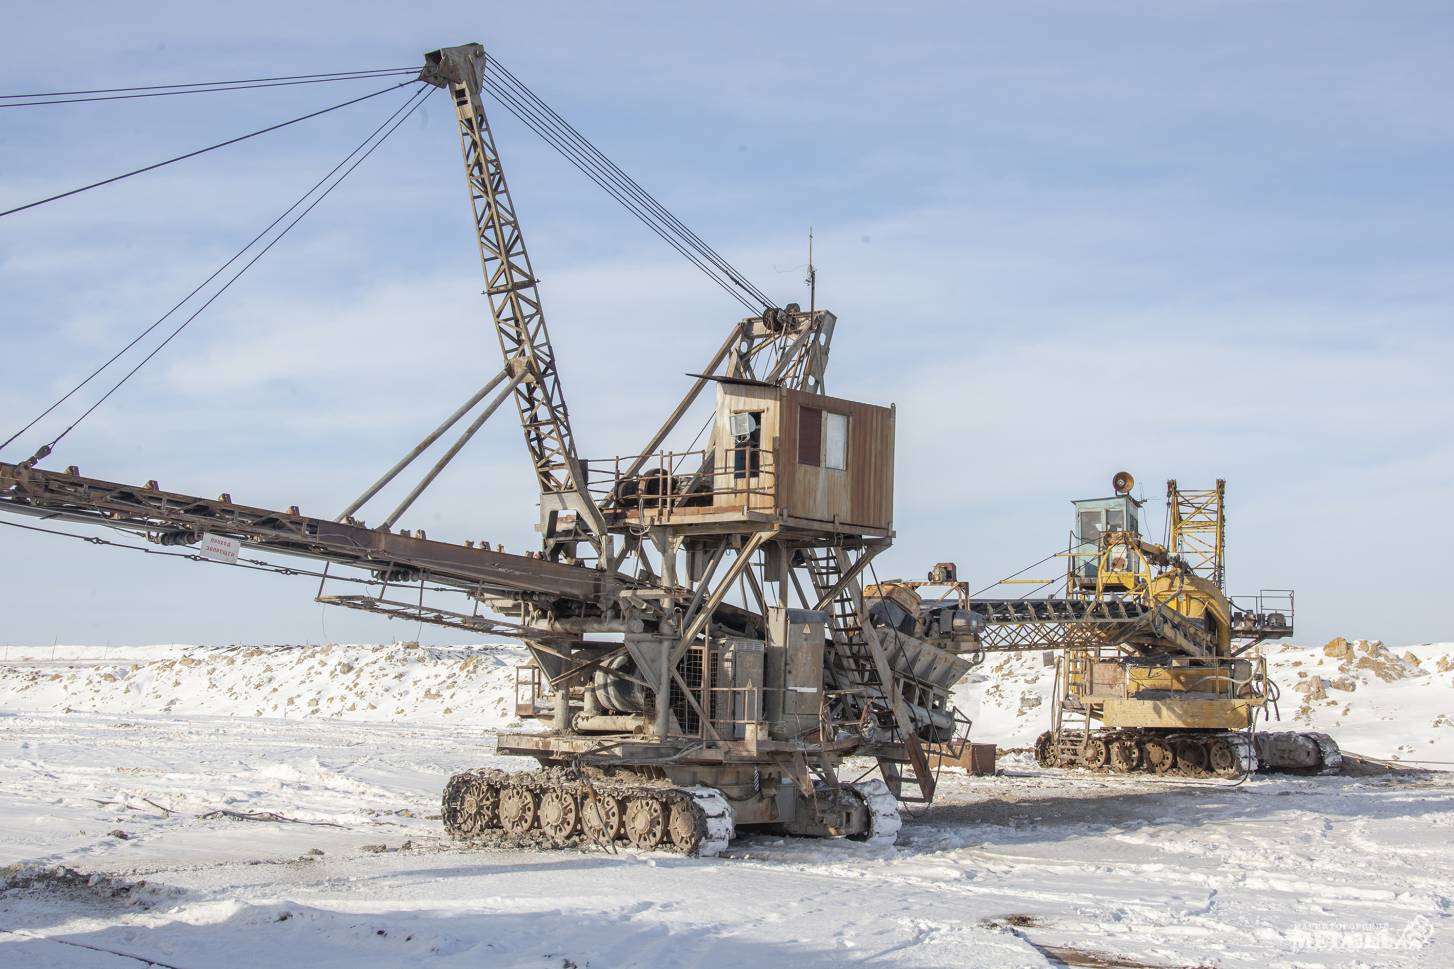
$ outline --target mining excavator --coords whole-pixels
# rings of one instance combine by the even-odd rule
[[[826,394],[825,374],[836,317],[825,309],[770,303],[734,324],[671,413],[635,455],[588,460],[579,456],[534,273],[482,97],[493,67],[478,44],[428,52],[418,80],[449,95],[455,114],[489,311],[502,350],[503,364],[481,389],[336,517],[322,517],[163,490],[157,482],[127,484],[39,468],[50,446],[21,464],[0,464],[0,511],[100,526],[224,560],[244,550],[269,551],[324,562],[317,601],[527,644],[532,662],[520,679],[519,709],[546,727],[499,734],[498,752],[535,759],[537,771],[468,770],[447,779],[442,796],[442,821],[450,836],[536,843],[619,842],[698,855],[720,853],[738,830],[758,826],[797,835],[895,841],[901,802],[926,803],[936,791],[926,752],[933,745],[963,743],[968,723],[949,703],[949,690],[982,656],[969,613],[929,628],[895,630],[870,619],[861,585],[893,538],[894,408]],[[484,422],[509,401],[519,418],[539,489],[539,549],[517,554],[471,541],[451,543],[399,525],[417,498]],[[482,403],[477,417],[399,505],[371,526],[363,509],[429,447]],[[665,451],[663,446],[707,388],[715,397],[704,445]],[[850,756],[878,766],[873,780],[840,780],[840,768]]]
[[[1260,770],[1312,773],[1336,773],[1343,761],[1336,742],[1323,733],[1256,730],[1276,710],[1277,688],[1256,645],[1293,634],[1294,596],[1290,590],[1264,590],[1254,597],[1230,598],[1225,593],[1225,480],[1208,489],[1189,490],[1167,482],[1167,541],[1154,544],[1143,537],[1140,522],[1145,501],[1132,497],[1133,476],[1124,471],[1114,476],[1112,496],[1077,501],[1060,596],[966,600],[963,607],[979,624],[980,647],[989,652],[1041,650],[1052,652],[1056,668],[1050,727],[1035,741],[1035,756],[1040,766],[1235,778]]]

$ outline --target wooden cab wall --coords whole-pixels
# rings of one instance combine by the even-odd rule
[[[751,382],[719,382],[716,421],[719,502],[771,512],[791,523],[842,533],[886,534],[892,531],[895,409]],[[760,429],[748,441],[733,433],[732,415],[750,413]],[[743,496],[722,495],[733,483],[740,489],[755,478],[762,486],[746,489]],[[755,459],[743,453],[755,446],[762,454]]]

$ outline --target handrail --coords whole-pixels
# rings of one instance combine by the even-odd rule
[[[625,455],[583,462],[588,491],[599,500],[611,502],[604,511],[669,514],[681,507],[699,506],[722,506],[721,497],[730,497],[734,506],[754,496],[769,498],[776,494],[776,474],[774,454],[771,450],[754,447],[733,448],[658,452],[643,463],[640,455]],[[623,469],[639,468],[634,474],[627,475]]]

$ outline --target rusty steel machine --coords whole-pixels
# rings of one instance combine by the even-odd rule
[[[1336,772],[1343,762],[1337,744],[1324,733],[1255,730],[1259,719],[1276,707],[1277,687],[1268,677],[1265,659],[1252,651],[1259,643],[1292,635],[1294,595],[1290,590],[1265,591],[1243,600],[1225,595],[1225,480],[1210,489],[1189,490],[1167,482],[1168,536],[1164,545],[1145,540],[1141,530],[1142,501],[1132,497],[1133,476],[1123,471],[1115,476],[1112,497],[1077,500],[1062,595],[1042,598],[978,599],[970,607],[983,621],[983,646],[988,651],[1054,650],[1056,677],[1050,728],[1036,741],[1035,754],[1040,766],[1238,777],[1259,769],[1316,773]]]
[[[549,729],[500,734],[498,750],[538,761],[536,771],[469,770],[447,779],[441,805],[449,834],[567,843],[581,839],[706,855],[721,851],[740,827],[767,826],[795,835],[847,837],[892,843],[899,826],[898,801],[928,802],[936,786],[926,749],[962,741],[967,723],[949,704],[949,690],[980,656],[969,613],[908,630],[884,624],[860,585],[866,569],[892,542],[895,409],[825,394],[825,372],[836,318],[825,309],[772,305],[734,324],[666,420],[635,455],[590,461],[579,456],[533,269],[485,111],[486,55],[478,44],[427,53],[419,80],[448,94],[455,112],[489,308],[504,365],[477,393],[334,519],[192,495],[37,468],[48,448],[22,464],[0,464],[0,510],[129,531],[168,547],[220,542],[326,561],[318,601],[527,643],[532,660],[520,707]],[[539,488],[539,550],[515,555],[485,544],[444,542],[398,525],[421,493],[486,420],[508,401],[519,418]],[[364,508],[434,442],[483,402],[484,408],[417,486],[374,526],[360,519]],[[663,451],[664,443],[708,388],[716,400],[704,446]],[[870,758],[882,775],[872,780],[840,781],[839,767],[849,757]],[[362,591],[328,591],[349,569],[362,571]]]

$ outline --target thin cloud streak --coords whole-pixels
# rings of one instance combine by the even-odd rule
[[[1407,524],[1441,518],[1454,470],[1447,429],[1454,415],[1443,372],[1451,354],[1453,184],[1442,10],[1414,7],[1402,22],[1323,5],[1287,4],[1246,30],[1250,7],[1113,5],[1095,13],[1053,2],[1023,12],[950,4],[887,22],[870,6],[756,12],[785,36],[807,37],[804,57],[750,43],[746,23],[664,6],[640,20],[588,5],[551,24],[514,10],[488,46],[748,275],[779,299],[800,299],[807,226],[814,225],[822,304],[841,317],[828,381],[831,392],[898,405],[898,541],[878,570],[909,575],[949,558],[980,585],[1062,544],[1070,499],[1098,493],[1121,466],[1137,472],[1155,505],[1163,478],[1230,481],[1230,570],[1236,589],[1295,584],[1305,636],[1366,635],[1406,641],[1449,637],[1439,581],[1441,547]],[[435,101],[115,400],[75,433],[55,460],[97,475],[325,511],[339,508],[500,365],[483,300],[447,106]],[[365,131],[363,115],[272,146],[135,184],[0,230],[2,413],[26,419],[228,257]],[[541,283],[583,456],[634,452],[742,311],[509,118],[497,132]],[[0,536],[8,641],[318,640],[322,624],[309,587],[10,533]],[[219,48],[217,15],[181,7],[165,28],[121,23],[102,6],[68,36],[95,79],[176,80],[261,58],[271,67],[416,59],[418,49],[470,39],[450,17],[380,7],[360,16],[296,9],[286,33],[259,15]],[[279,97],[204,119],[200,105],[137,113],[31,114],[0,146],[8,199],[88,174],[94,139],[114,137],[118,159],[147,156],[154,131],[183,146],[298,104]],[[532,484],[517,426],[497,418],[428,496],[416,519],[433,536],[533,543]],[[33,9],[19,13],[2,89],[19,89],[62,24]],[[330,612],[331,638],[412,637],[415,628]],[[1372,615],[1364,603],[1385,592],[1415,605],[1395,615]],[[149,50],[167,42],[166,71]]]

